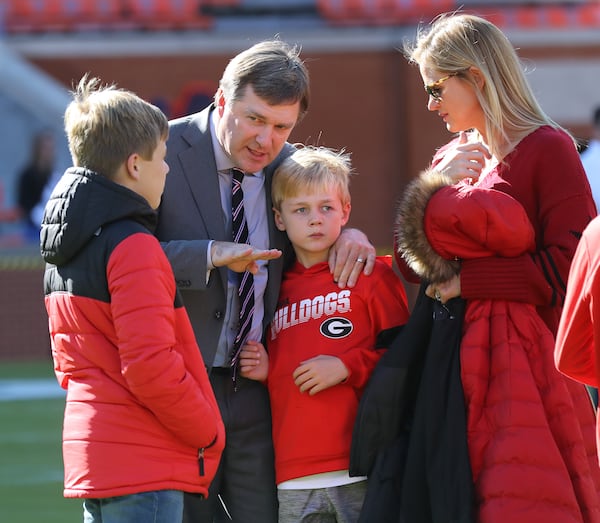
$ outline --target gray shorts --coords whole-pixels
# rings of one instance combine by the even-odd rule
[[[357,523],[365,496],[367,487],[367,480],[354,483],[333,487],[310,489],[278,490],[279,510],[279,523]]]

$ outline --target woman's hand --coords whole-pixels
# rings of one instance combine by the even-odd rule
[[[467,132],[461,132],[458,142],[453,148],[446,151],[442,160],[436,165],[434,169],[449,177],[456,182],[466,179],[470,179],[474,182],[478,180],[481,173],[486,164],[486,160],[491,159],[491,155],[487,147],[482,142],[469,142]]]
[[[425,292],[427,296],[440,302],[445,303],[453,298],[461,295],[460,276],[456,275],[448,281],[429,285]]]

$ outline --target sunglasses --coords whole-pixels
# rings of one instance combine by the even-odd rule
[[[427,94],[437,102],[441,102],[441,87],[443,83],[452,77],[457,75],[459,73],[453,73],[441,78],[433,83],[424,85],[424,88]]]

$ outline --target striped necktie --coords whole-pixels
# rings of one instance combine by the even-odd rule
[[[252,273],[246,271],[239,274],[239,281],[238,292],[240,308],[239,313],[239,321],[238,332],[230,356],[230,363],[234,370],[233,375],[234,383],[236,376],[236,370],[238,362],[240,350],[246,339],[251,328],[254,309],[254,279]],[[244,175],[243,171],[233,168],[231,170],[232,176],[232,231],[233,241],[237,243],[249,243],[249,236],[248,227],[244,211],[244,202],[243,197],[242,182]]]

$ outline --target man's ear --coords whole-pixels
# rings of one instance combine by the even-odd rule
[[[226,102],[223,91],[220,87],[216,92],[215,99],[215,105],[218,111],[219,116],[223,116],[224,109]]]
[[[126,167],[128,176],[129,176],[137,181],[140,177],[139,165],[140,163],[140,157],[137,153],[133,153],[127,158],[126,163]]]
[[[286,230],[285,225],[283,222],[280,211],[273,207],[274,215],[274,221],[276,226],[280,231],[284,231]]]

